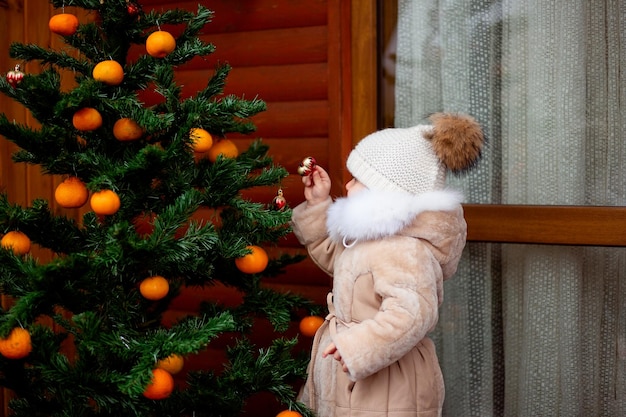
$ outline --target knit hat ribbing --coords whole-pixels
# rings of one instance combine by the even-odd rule
[[[347,158],[347,168],[355,178],[371,190],[408,192],[416,195],[431,191],[440,190],[445,187],[446,171],[450,169],[456,172],[461,172],[472,167],[481,156],[483,141],[482,131],[477,123],[470,116],[446,114],[440,113],[430,118],[435,125],[419,125],[408,128],[391,128],[372,133],[360,141]]]

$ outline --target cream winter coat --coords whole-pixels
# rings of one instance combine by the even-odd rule
[[[329,297],[329,315],[314,340],[308,378],[299,398],[321,417],[411,417],[440,416],[444,397],[444,385],[433,343],[426,335],[437,324],[439,307],[443,297],[443,281],[455,273],[466,239],[466,224],[463,217],[460,194],[449,191],[436,191],[418,195],[364,190],[348,198],[342,198],[333,203],[331,199],[311,207],[306,201],[293,210],[292,223],[294,232],[319,267],[333,276],[333,290]],[[341,364],[330,356],[322,358],[321,353],[332,340],[335,344],[348,369],[347,373],[342,371]]]

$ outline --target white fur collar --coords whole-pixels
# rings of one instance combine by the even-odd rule
[[[433,191],[418,195],[396,192],[387,192],[363,190],[352,196],[337,199],[328,210],[327,225],[329,236],[337,242],[352,242],[358,240],[373,240],[396,234],[411,223],[418,214],[425,211],[447,211],[456,209],[463,199],[462,193],[449,190]]]

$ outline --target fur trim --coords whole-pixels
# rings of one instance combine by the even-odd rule
[[[434,152],[444,165],[453,173],[458,174],[471,169],[480,159],[484,142],[484,138],[480,125],[471,117],[466,115],[446,113],[436,113],[430,117],[433,127],[432,134],[426,137],[431,140]]]
[[[393,235],[409,225],[419,213],[426,211],[447,211],[456,209],[463,200],[463,196],[460,192],[449,190],[442,190],[429,192],[417,195],[399,192],[388,192],[374,191],[366,189],[348,198],[346,197],[337,199],[328,210],[327,229],[330,237],[336,242],[360,240],[374,240]]]

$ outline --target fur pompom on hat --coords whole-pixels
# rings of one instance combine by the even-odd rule
[[[352,151],[347,160],[347,168],[356,179],[372,190],[405,192],[416,195],[445,188],[445,182],[447,169],[456,174],[462,173],[472,168],[480,159],[484,142],[482,130],[476,121],[471,116],[447,113],[438,113],[431,116],[432,125],[419,125],[408,128],[390,128],[373,133],[361,140]]]

